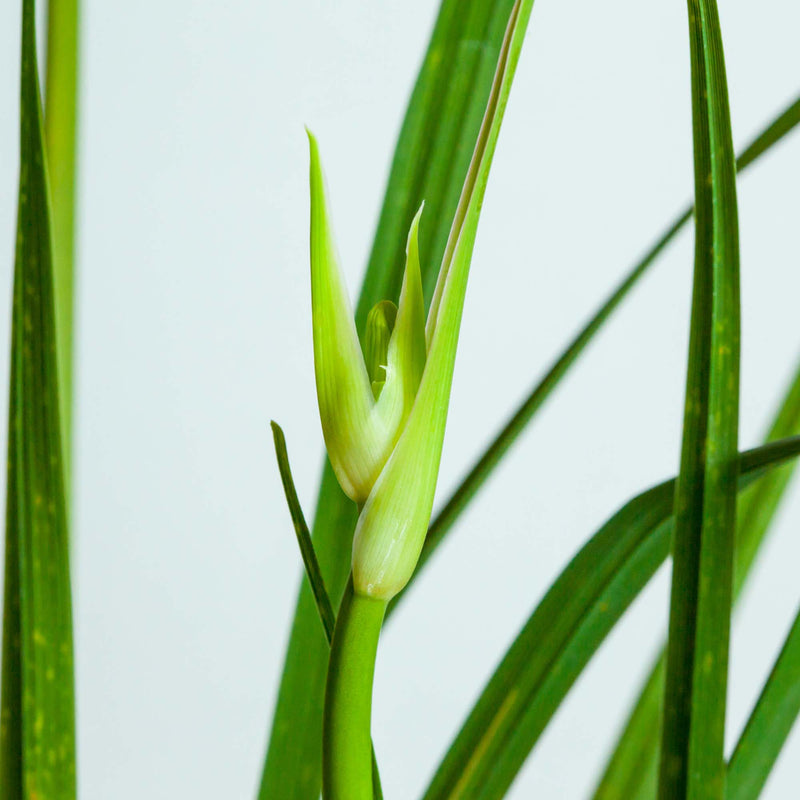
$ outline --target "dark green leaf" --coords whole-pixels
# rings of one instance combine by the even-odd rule
[[[660,750],[659,735],[664,687],[665,654],[662,652],[636,703],[594,796],[594,800],[614,800],[623,797],[627,800],[652,800],[656,797],[658,762]],[[796,461],[776,468],[740,494],[738,505],[734,579],[734,602],[738,598],[759,548],[765,538],[772,520],[796,467]],[[765,441],[773,441],[800,433],[800,371],[799,367],[769,430]]]
[[[34,0],[23,0],[21,83],[20,178],[13,300],[8,455],[2,681],[0,740],[0,796],[9,800],[40,797],[68,800],[75,797],[75,745],[71,602],[67,523],[63,482],[49,198],[36,57]]]
[[[423,280],[430,295],[476,141],[513,0],[444,0],[399,136],[373,248],[356,313],[358,328],[363,333],[367,312],[379,299],[397,300],[404,262],[404,251],[409,224],[424,198],[426,205],[426,218],[435,222],[425,226],[420,243]],[[263,800],[316,800],[320,787],[322,711],[328,648],[319,626],[313,596],[304,582],[301,588],[282,677],[259,797]],[[343,495],[327,462],[323,472],[313,532],[316,553],[335,608],[338,604],[350,572],[352,534],[357,516],[356,506]]]
[[[723,800],[725,779],[724,736],[735,530],[739,387],[739,264],[735,166],[721,37],[715,0],[689,0],[695,176],[695,263],[681,465],[676,489],[672,581],[659,781],[659,797]]]
[[[757,799],[788,736],[800,711],[800,613],[798,613],[783,647],[733,753],[728,769],[726,800],[753,800]]]
[[[658,485],[631,500],[594,535],[559,576],[523,628],[491,678],[439,768],[425,796],[426,800],[465,798],[487,800],[503,796],[541,734],[580,673],[620,617],[670,552],[675,480]],[[741,454],[741,487],[763,474],[765,469],[800,453],[800,436],[772,444]]]

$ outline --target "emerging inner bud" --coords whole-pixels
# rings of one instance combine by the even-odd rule
[[[377,303],[370,311],[367,318],[365,336],[363,349],[366,366],[374,397],[376,401],[379,397],[385,383],[389,344],[397,316],[397,307],[391,301],[385,300]]]

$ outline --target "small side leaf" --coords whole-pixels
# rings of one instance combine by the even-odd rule
[[[327,592],[308,528],[301,508],[292,477],[284,435],[282,429],[275,421],[271,421],[276,457],[283,487],[308,580],[314,596],[322,625],[329,644],[332,640],[335,624],[335,613]]]

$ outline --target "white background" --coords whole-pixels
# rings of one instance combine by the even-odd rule
[[[75,542],[79,779],[82,798],[251,798],[257,784],[301,566],[274,461],[268,420],[283,424],[302,502],[311,517],[322,449],[313,383],[307,248],[307,122],[320,139],[330,184],[340,246],[352,292],[359,286],[399,125],[436,14],[433,0],[266,3],[252,0],[113,3],[87,1],[83,20]],[[473,263],[440,482],[442,498],[530,386],[690,194],[692,177],[688,34],[684,2],[537,2],[494,164]],[[388,799],[417,797],[504,649],[548,585],[584,540],[632,494],[674,473],[677,466],[688,325],[692,236],[686,231],[605,329],[467,513],[384,634],[377,668],[374,734]],[[739,181],[743,286],[742,446],[755,445],[800,356],[799,295],[800,137],[796,132]],[[668,576],[663,569],[569,696],[514,785],[513,798],[585,798],[664,629]],[[792,0],[721,3],[735,141],[739,148],[800,90],[800,6]],[[728,740],[732,745],[800,602],[800,496],[796,490],[782,510],[735,621]],[[8,375],[8,329],[16,195],[19,2],[0,3],[0,306],[3,312],[0,375]],[[774,800],[794,796],[800,777],[800,736],[795,732],[764,795]]]

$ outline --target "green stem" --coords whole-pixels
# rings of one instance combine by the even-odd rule
[[[354,593],[351,578],[346,588],[337,619],[331,650],[327,681],[323,727],[323,800],[373,800],[372,753],[370,730],[373,678],[379,635],[386,608],[385,602]]]

